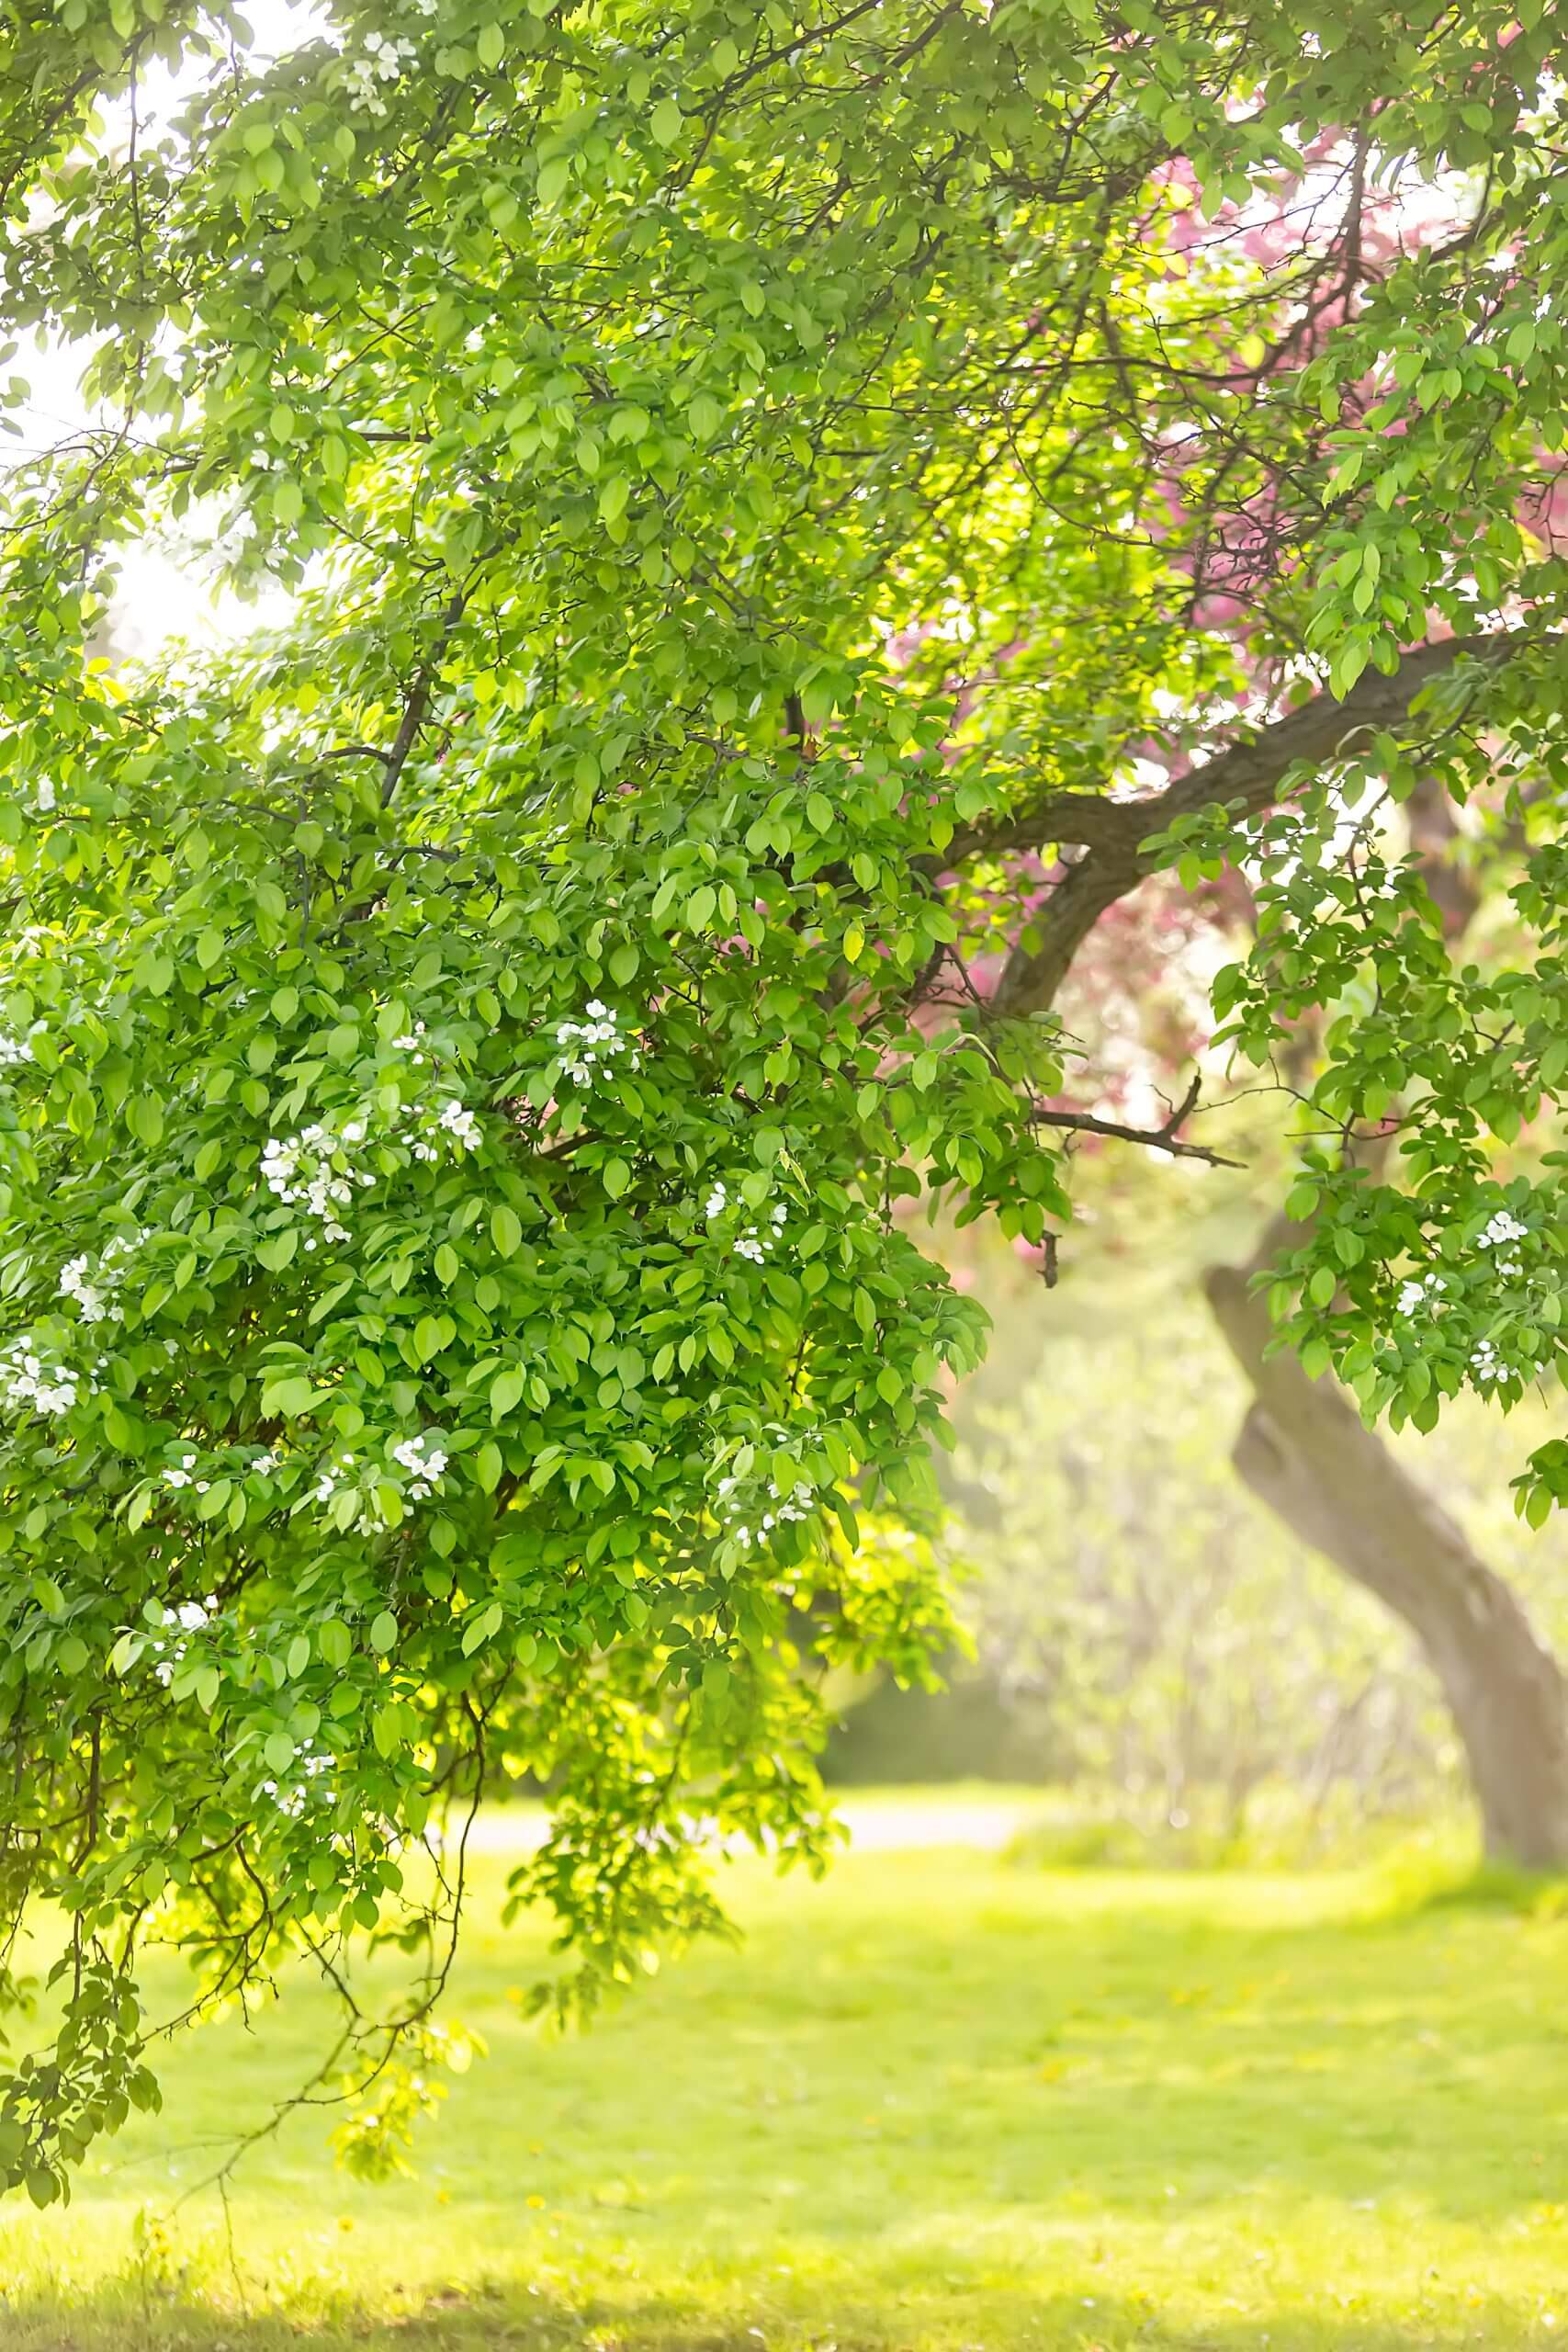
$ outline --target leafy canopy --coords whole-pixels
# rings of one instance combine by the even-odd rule
[[[14,2067],[0,2096],[0,2172],[47,2202],[94,2135],[155,2095],[135,1969],[150,1941],[187,1949],[206,2009],[303,1946],[344,1990],[344,2037],[319,2091],[368,2090],[346,2152],[369,2171],[398,2159],[461,1909],[461,1840],[438,1826],[508,1774],[548,1784],[556,1826],[515,1891],[554,1904],[572,1958],[539,1998],[567,2011],[716,1914],[703,1866],[716,1827],[818,1863],[829,1835],[810,1763],[823,1665],[876,1659],[915,1675],[947,1623],[925,1544],[943,1379],[976,1360],[981,1320],[905,1229],[916,1197],[1038,1243],[1066,1217],[1057,986],[1099,916],[1163,859],[1189,888],[1236,858],[1258,879],[1257,946],[1220,988],[1230,1035],[1264,1064],[1307,1008],[1333,1013],[1297,1205],[1314,1219],[1279,1301],[1296,1341],[1417,1419],[1467,1378],[1507,1396],[1558,1351],[1556,1165],[1499,1185],[1495,1160],[1568,1070],[1561,923],[1559,565],[1542,498],[1561,435],[1561,330],[1543,300],[1565,243],[1550,10],[1535,6],[863,0],[853,6],[346,4],[273,60],[230,9],[175,0],[39,0],[0,76],[6,315],[85,349],[91,421],[6,479],[0,704],[7,904],[0,1060],[5,1907],[46,1894],[65,1920],[57,2039]],[[120,550],[173,533],[241,588],[288,592],[285,627],[114,670],[94,652]],[[1518,874],[1514,967],[1455,971],[1389,811],[1432,774]],[[355,1933],[400,1939],[414,1962],[399,2012],[361,2014],[345,1956]],[[1418,245],[1386,223],[1441,175],[1452,220]],[[1357,1150],[1369,1126],[1402,1139],[1385,1182]],[[1442,1311],[1400,1304],[1444,1266]]]

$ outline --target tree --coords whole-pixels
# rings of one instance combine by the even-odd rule
[[[1307,1372],[1337,1366],[1367,1408],[1427,1420],[1467,1382],[1508,1401],[1559,1358],[1558,1163],[1495,1168],[1568,1069],[1561,928],[1559,598],[1549,454],[1561,445],[1560,328],[1543,300],[1563,242],[1552,9],[1074,0],[341,5],[328,32],[269,61],[223,4],[28,7],[0,84],[6,314],[87,348],[94,423],[10,477],[6,492],[4,1216],[6,1906],[47,1895],[67,1918],[58,2039],[14,2068],[0,2099],[0,2164],[46,2201],[95,2133],[155,2094],[135,1974],[144,1942],[173,1938],[203,1964],[197,2007],[247,1991],[284,1949],[312,1951],[347,2005],[321,2095],[367,2086],[355,2159],[394,2161],[461,1909],[461,1840],[420,1855],[441,1809],[521,1769],[550,1783],[556,1829],[516,1892],[553,1902],[576,1960],[540,1996],[568,2008],[716,1913],[705,1871],[711,1824],[821,1860],[811,1654],[919,1669],[944,1613],[919,1534],[944,1371],[974,1361],[980,1324],[893,1214],[916,1194],[1042,1241],[1066,1219],[1064,1037],[1052,999],[1096,921],[1164,860],[1189,888],[1232,860],[1258,876],[1258,944],[1217,990],[1225,1034],[1263,1065],[1309,1007],[1332,1010],[1292,1207],[1305,1222],[1270,1302]],[[113,678],[86,655],[122,547],[167,530],[205,538],[229,579],[293,593],[286,628]],[[1516,956],[1455,970],[1379,812],[1434,777],[1478,830],[1516,823]],[[420,1952],[399,2015],[359,2014],[347,1946],[373,1933]],[[1394,207],[1444,172],[1451,230],[1406,253]],[[1524,1473],[1532,1513],[1568,1484],[1568,1447]],[[1398,1138],[1376,1182],[1354,1147],[1369,1125]]]

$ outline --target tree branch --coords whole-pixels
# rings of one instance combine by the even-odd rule
[[[950,866],[981,854],[1062,844],[1082,845],[1089,852],[1059,882],[1047,907],[1033,922],[1034,945],[1012,950],[994,1000],[997,1009],[1017,1014],[1051,1005],[1084,939],[1105,910],[1135,887],[1153,867],[1140,848],[1152,834],[1217,802],[1247,815],[1266,809],[1292,766],[1340,758],[1361,738],[1401,721],[1420,691],[1463,656],[1503,658],[1537,639],[1528,629],[1423,644],[1406,654],[1393,675],[1367,672],[1342,701],[1323,693],[1284,717],[1241,735],[1224,752],[1152,797],[1116,800],[1079,790],[1055,794],[989,826],[978,826],[956,837],[945,858]]]
[[[1195,1075],[1184,1097],[1161,1127],[1148,1131],[1089,1114],[1049,1108],[1038,1103],[1032,1106],[1032,1123],[1073,1132],[1082,1132],[1164,1150],[1174,1157],[1196,1159],[1207,1165],[1240,1169],[1247,1164],[1204,1147],[1177,1138],[1181,1126],[1197,1107],[1201,1083],[1201,1076]]]
[[[435,639],[415,677],[406,701],[402,720],[389,752],[385,756],[385,775],[380,797],[383,807],[389,805],[423,720],[435,673],[468,605],[472,590],[471,581],[455,591],[442,614]]]

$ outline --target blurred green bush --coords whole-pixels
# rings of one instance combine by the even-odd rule
[[[979,1773],[1055,1785],[1075,1800],[1037,1832],[1041,1860],[1131,1863],[1298,1862],[1382,1844],[1463,1804],[1462,1761],[1434,1684],[1404,1629],[1256,1506],[1233,1476],[1227,1455],[1246,1407],[1242,1385],[1196,1295],[1136,1287],[1092,1325],[1055,1316],[1032,1363],[1010,1347],[1010,1394],[993,1382],[964,1402],[950,1490],[975,1656],[953,1659],[949,1691],[934,1696],[878,1688],[850,1710],[827,1761],[840,1781],[941,1780]],[[1513,1516],[1507,1479],[1534,1434],[1483,1410],[1456,1409],[1435,1440],[1410,1439],[1403,1450],[1554,1640],[1568,1645],[1568,1531],[1532,1533]],[[1519,1409],[1551,1428],[1546,1405]]]

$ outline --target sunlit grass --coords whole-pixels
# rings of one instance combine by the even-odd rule
[[[106,2147],[65,2214],[0,2208],[6,2351],[176,2344],[255,2352],[319,2326],[331,2345],[794,2346],[1072,2346],[1289,2347],[1549,2344],[1568,2315],[1568,1926],[1547,1903],[1424,1903],[1419,1883],[1378,1872],[1281,1877],[1025,1872],[981,1852],[863,1852],[818,1888],[741,1864],[730,1873],[744,1948],[704,1951],[668,1969],[583,2041],[540,2041],[517,2010],[538,1946],[493,1924],[505,1857],[490,1854],[454,2011],[489,2038],[491,2056],[457,2082],[415,2181],[368,2191],[333,2171],[321,2116],[296,2119],[247,2162],[232,2199],[237,2284],[211,2197],[177,2203],[225,2140],[309,2070],[326,2021],[315,1996],[294,1989],[252,2038],[230,2025],[188,2042],[165,2064],[166,2110]],[[164,2222],[168,2247],[139,2265],[131,2237],[139,2207]]]

